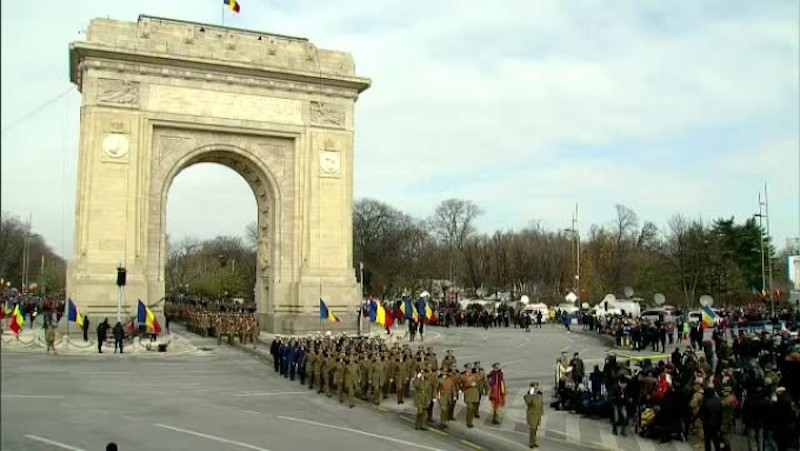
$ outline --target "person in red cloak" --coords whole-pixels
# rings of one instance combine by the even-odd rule
[[[492,424],[500,424],[499,418],[500,412],[505,405],[506,392],[506,388],[503,374],[499,363],[494,363],[490,372],[487,377],[490,388],[490,393],[489,397],[492,407],[492,411],[493,415],[492,420]]]

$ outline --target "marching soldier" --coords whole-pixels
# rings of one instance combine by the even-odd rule
[[[424,377],[422,372],[419,372],[415,375],[413,383],[415,392],[415,401],[416,413],[415,430],[424,430],[426,410],[429,402],[426,397],[425,382]]]
[[[381,387],[383,386],[385,374],[385,365],[382,357],[379,357],[376,353],[375,359],[372,366],[371,381],[373,401],[374,405],[379,405],[382,397],[382,391]]]
[[[448,417],[450,410],[450,405],[452,402],[453,388],[450,377],[450,370],[448,369],[443,371],[439,374],[438,397],[437,395],[440,411],[440,428],[443,429],[447,428],[446,422],[452,420]]]
[[[404,394],[405,388],[407,384],[406,369],[405,361],[401,355],[397,355],[395,359],[394,368],[394,375],[393,375],[397,398],[397,404],[404,404]]]
[[[462,377],[462,389],[464,396],[464,402],[466,406],[466,426],[469,428],[473,428],[473,417],[478,417],[476,413],[478,409],[480,397],[480,391],[477,368],[473,368]]]
[[[348,403],[350,408],[355,407],[355,398],[356,394],[357,380],[359,373],[359,367],[354,358],[352,359],[347,359],[344,376],[344,385],[348,394]]]
[[[318,364],[317,355],[313,347],[310,347],[308,350],[306,360],[306,369],[308,376],[308,388],[313,390],[315,378],[318,377]]]
[[[370,383],[372,367],[372,363],[368,357],[367,354],[362,352],[359,364],[359,372],[360,394],[361,399],[368,400],[368,391]]]
[[[532,382],[528,393],[524,396],[524,400],[527,407],[526,412],[526,416],[529,427],[529,448],[538,448],[536,437],[539,424],[540,424],[543,413],[543,406],[542,393],[539,391],[537,382]]]
[[[345,359],[343,355],[340,356],[336,363],[334,371],[334,383],[336,386],[339,403],[344,403],[344,387]]]
[[[486,375],[483,369],[480,365],[480,362],[475,361],[473,368],[476,369],[478,390],[478,400],[476,405],[474,414],[476,418],[480,418],[479,412],[480,408],[480,404],[482,397],[488,395],[490,389]]]

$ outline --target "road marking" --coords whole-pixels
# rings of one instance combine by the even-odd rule
[[[21,399],[64,399],[64,396],[52,395],[36,395],[14,394],[2,394],[2,398]]]
[[[600,433],[600,441],[603,447],[607,449],[617,449],[617,441],[615,436],[605,427],[599,427],[598,429]]]
[[[167,425],[163,424],[154,424],[158,427],[199,437],[223,443],[234,445],[241,447],[258,451],[270,451],[270,450],[253,445],[224,438],[189,430]]]
[[[467,440],[461,440],[461,443],[467,446],[477,450],[482,450],[482,447],[471,442]]]
[[[579,417],[572,415],[565,415],[565,427],[567,439],[569,441],[576,442],[580,442],[580,432]]]
[[[76,373],[78,374],[91,375],[117,375],[130,374],[134,374],[134,372],[128,371],[80,371]]]
[[[450,434],[446,432],[439,429],[435,427],[426,427],[426,430],[433,432],[434,432],[443,436],[447,436]]]
[[[635,435],[634,437],[640,451],[655,451],[655,448],[656,449],[654,445],[651,441],[643,439],[640,439],[640,437]]]
[[[354,433],[400,444],[416,448],[434,451],[444,451],[439,448],[435,448],[391,437],[385,435],[375,434],[355,429],[331,425],[314,421],[291,417],[281,416],[277,416],[277,418],[292,421],[304,423],[321,427],[344,431]]]
[[[71,446],[66,444],[41,437],[35,435],[27,434],[25,437],[32,440],[51,445],[65,450],[72,451],[85,451],[84,449]]]
[[[311,392],[309,391],[295,391],[293,392],[250,392],[236,393],[232,396],[242,397],[257,396],[272,396],[283,395],[302,394],[306,394]]]
[[[257,411],[249,410],[247,410],[241,409],[242,412],[244,412],[248,413],[261,415],[262,413]]]

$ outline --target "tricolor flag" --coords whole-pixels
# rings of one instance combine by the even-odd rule
[[[139,299],[138,306],[138,320],[139,324],[145,324],[150,329],[157,335],[159,335],[161,330],[159,324],[152,311]]]
[[[69,322],[75,322],[78,326],[78,327],[82,328],[84,323],[84,319],[83,315],[79,314],[77,308],[71,299],[68,299],[68,313],[67,318]]]
[[[402,312],[406,319],[412,319],[415,321],[419,321],[419,314],[417,310],[413,305],[412,301],[409,298],[402,303],[400,308]]]
[[[228,6],[230,10],[238,14],[240,11],[240,3],[236,0],[224,0],[224,4]]]
[[[337,323],[341,321],[328,309],[328,308],[323,299],[320,298],[320,320],[328,320]]]
[[[25,322],[24,318],[19,309],[19,304],[17,304],[13,310],[11,319],[10,328],[14,334],[18,336],[23,327]]]
[[[420,298],[417,302],[417,309],[419,316],[429,321],[433,319],[433,310],[424,299]]]
[[[387,326],[387,314],[385,309],[380,302],[375,300],[370,300],[370,320],[382,326]]]
[[[708,306],[704,306],[701,311],[702,313],[702,320],[704,328],[713,328],[715,321],[717,317],[716,313]]]

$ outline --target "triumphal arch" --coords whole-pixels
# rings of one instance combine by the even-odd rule
[[[116,267],[121,264],[128,270],[122,311],[133,316],[138,298],[152,304],[165,296],[165,266],[167,259],[165,206],[170,184],[179,172],[195,163],[216,162],[236,170],[254,190],[258,211],[259,246],[255,294],[262,328],[284,334],[319,329],[319,297],[341,318],[340,328],[354,329],[360,296],[352,262],[353,135],[355,102],[371,81],[355,75],[353,58],[347,53],[320,49],[306,39],[140,15],[137,23],[96,18],[89,26],[85,41],[70,44],[70,77],[82,94],[75,254],[69,266],[67,293],[84,313],[112,318],[117,309]],[[226,213],[209,210],[208,215]]]

